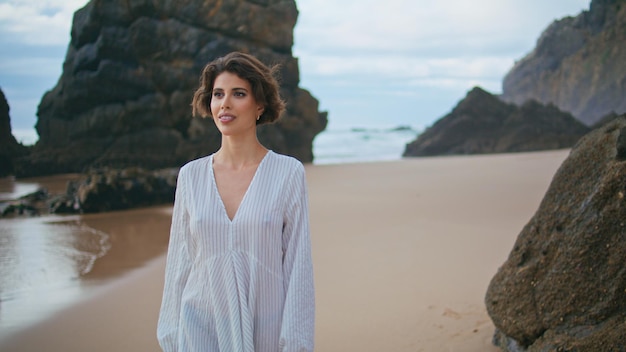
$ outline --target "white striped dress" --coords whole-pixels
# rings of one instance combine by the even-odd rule
[[[260,163],[232,221],[228,217],[215,182],[212,155],[188,163],[180,169],[173,212],[162,302],[157,331],[159,343],[164,351],[193,352],[248,352],[313,351],[314,325],[314,291],[308,216],[308,201],[304,168],[298,160],[269,151]]]

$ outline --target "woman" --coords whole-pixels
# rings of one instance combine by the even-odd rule
[[[163,297],[157,332],[160,345],[164,351],[207,351],[240,352],[312,351],[314,331],[314,294],[308,218],[308,202],[303,164],[295,159],[268,150],[257,140],[256,125],[275,121],[286,107],[279,95],[278,84],[273,75],[275,68],[269,68],[251,55],[235,52],[210,62],[204,69],[192,102],[193,113],[212,117],[222,135],[221,148],[213,154],[187,163],[179,172],[167,259]]]

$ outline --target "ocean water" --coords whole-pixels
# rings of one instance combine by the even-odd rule
[[[414,140],[417,136],[419,132],[415,129],[410,127],[397,127],[393,128],[355,128],[333,129],[326,130],[316,136],[313,144],[314,160],[314,164],[332,164],[366,162],[398,160],[402,158],[406,144]]]
[[[0,336],[18,330],[39,320],[81,298],[86,292],[80,277],[91,271],[96,260],[106,254],[109,248],[108,234],[87,226],[76,220],[51,216],[43,217],[6,219],[0,221]]]
[[[88,290],[82,277],[91,271],[96,261],[107,253],[110,247],[108,234],[86,225],[78,216],[41,215],[43,216],[6,218],[0,219],[0,338],[38,321],[83,297]],[[35,179],[28,181],[17,181],[10,177],[0,179],[0,201],[19,198],[44,187],[55,193],[64,190],[69,176],[51,176],[42,184]]]

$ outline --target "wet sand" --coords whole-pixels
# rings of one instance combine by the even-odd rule
[[[493,326],[484,308],[483,299],[489,281],[506,258],[518,234],[537,208],[557,168],[567,156],[568,150],[500,155],[408,159],[398,161],[340,165],[307,165],[311,211],[311,222],[317,302],[316,351],[498,351],[491,344]],[[116,271],[97,262],[92,271],[113,272],[113,279],[93,293],[42,322],[0,341],[1,351],[159,351],[155,333],[163,280],[164,257],[162,253],[154,259],[136,248],[151,248],[152,234],[168,232],[163,222],[134,218],[138,211],[97,215],[86,221],[95,228],[120,234],[125,240],[119,243],[116,256],[123,258],[140,258],[135,269]],[[169,206],[139,211],[149,214],[168,215]],[[158,253],[160,244],[153,248]]]
[[[20,217],[0,220],[0,263],[0,342],[13,333],[40,321],[68,306],[89,298],[110,282],[132,270],[143,266],[149,261],[162,255],[167,249],[171,211],[171,206],[156,207],[98,214],[62,216],[50,215],[26,218]]]

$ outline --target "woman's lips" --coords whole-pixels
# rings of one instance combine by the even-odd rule
[[[224,114],[226,115],[220,115],[218,119],[219,119],[220,122],[225,123],[229,122],[235,119],[236,118],[232,115]]]

